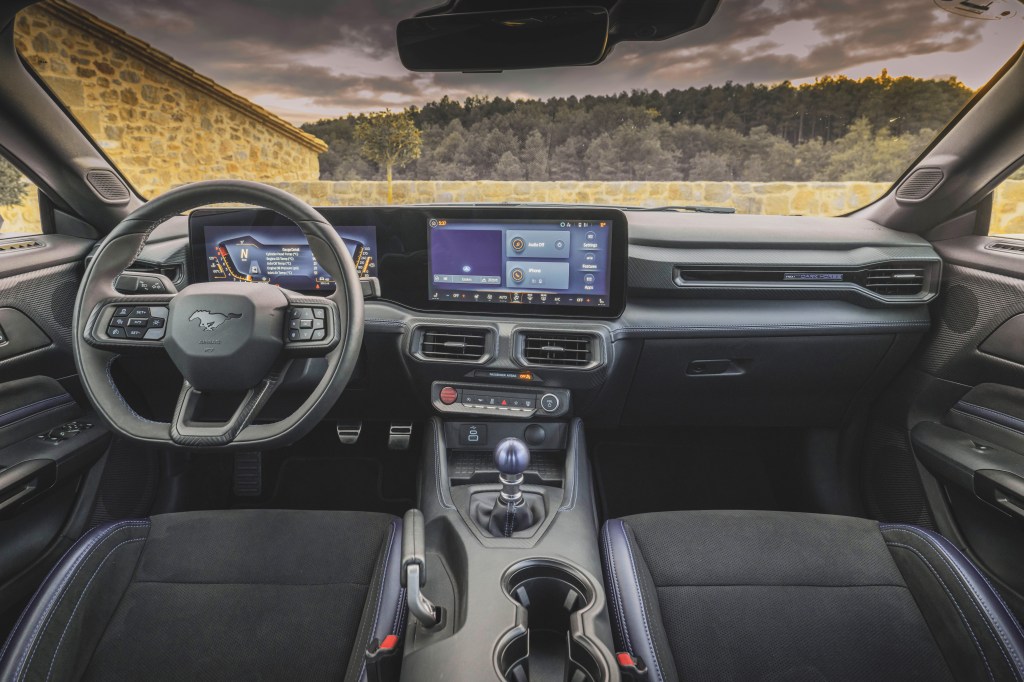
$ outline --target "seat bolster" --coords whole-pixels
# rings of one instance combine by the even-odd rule
[[[78,679],[121,597],[129,584],[150,528],[149,519],[113,523],[95,528],[80,538],[57,563],[36,593],[9,636],[0,655],[0,679],[12,682],[25,680]]]
[[[881,532],[937,640],[947,656],[947,660],[959,679],[979,679],[1024,681],[1024,631],[1000,595],[980,570],[952,544],[940,535],[918,527],[900,524],[880,524]],[[972,671],[965,667],[970,659],[977,666]]]
[[[677,679],[676,669],[662,621],[655,584],[631,528],[624,520],[614,519],[606,522],[601,534],[602,554],[615,640],[617,651],[626,652],[641,660],[649,670],[648,679],[652,682],[661,682]]]
[[[382,543],[376,567],[370,585],[356,641],[353,647],[346,680],[357,680],[363,682],[367,679],[366,660],[365,655],[375,641],[381,643],[389,634],[399,637],[398,653],[400,657],[405,626],[407,619],[406,592],[400,579],[402,554],[401,550],[402,534],[402,519],[392,519]]]

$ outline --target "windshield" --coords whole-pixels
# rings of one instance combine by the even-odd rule
[[[274,183],[317,205],[455,202],[538,202],[644,206],[724,207],[755,214],[836,215],[856,209],[882,195],[946,124],[1020,47],[1022,13],[992,22],[945,11],[938,0],[885,5],[821,0],[794,2],[725,0],[707,26],[664,42],[622,43],[597,66],[481,74],[423,74],[403,70],[394,45],[394,25],[429,2],[274,2],[266,0],[127,2],[120,0],[82,0],[75,4],[50,0],[23,11],[16,22],[16,43],[23,56],[142,195],[150,197],[189,181],[230,177]]]

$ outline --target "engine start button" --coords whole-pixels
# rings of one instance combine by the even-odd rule
[[[455,403],[458,399],[458,391],[452,387],[448,386],[441,389],[439,396],[441,402],[445,405],[450,405]]]

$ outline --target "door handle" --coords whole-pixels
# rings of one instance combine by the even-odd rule
[[[43,459],[25,461],[8,468],[0,470],[0,516],[6,516],[11,514],[25,502],[53,486],[56,480],[56,464],[54,460]]]
[[[1024,520],[1024,478],[1002,470],[984,469],[975,472],[975,494],[982,499],[1019,519]]]

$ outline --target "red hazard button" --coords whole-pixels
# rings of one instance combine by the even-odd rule
[[[446,405],[454,404],[458,399],[458,391],[452,387],[448,386],[441,389],[439,397],[442,403]]]

